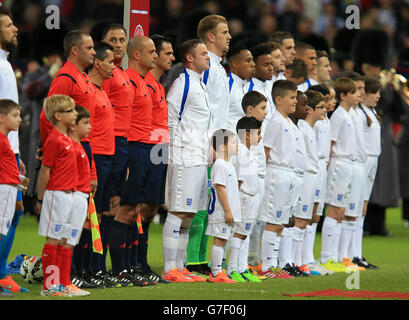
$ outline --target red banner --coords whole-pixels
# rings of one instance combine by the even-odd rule
[[[150,6],[150,0],[131,0],[130,9],[130,13],[129,34],[130,38],[138,35],[142,35],[149,36],[149,28]]]
[[[4,6],[3,5],[3,0],[0,0],[0,7]]]

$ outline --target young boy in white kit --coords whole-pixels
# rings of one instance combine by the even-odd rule
[[[334,87],[339,105],[333,113],[330,120],[331,128],[331,151],[328,172],[326,195],[326,202],[328,205],[328,212],[323,224],[322,235],[321,262],[325,268],[338,272],[345,272],[346,268],[342,263],[338,263],[338,248],[342,225],[346,207],[349,202],[353,175],[352,165],[353,155],[356,145],[354,131],[354,124],[349,113],[350,108],[358,102],[358,92],[355,82],[349,78],[341,77],[336,80]]]
[[[211,252],[211,257],[212,273],[208,279],[209,282],[222,283],[235,283],[236,281],[229,278],[222,268],[222,264],[224,249],[225,245],[232,235],[234,223],[241,223],[241,217],[240,200],[236,170],[230,160],[232,156],[237,155],[238,151],[238,146],[236,134],[228,130],[222,129],[215,131],[211,139],[213,149],[216,153],[216,161],[214,162],[211,177],[212,184],[211,193],[211,198],[208,211],[209,221],[206,232],[207,235],[214,237],[214,240]]]
[[[361,267],[364,267],[368,269],[377,269],[378,267],[366,261],[366,260],[362,255],[362,246],[363,226],[368,202],[374,182],[377,169],[379,155],[381,154],[381,133],[380,118],[376,113],[375,109],[380,97],[381,82],[375,78],[365,78],[365,94],[362,102],[358,108],[364,127],[364,133],[365,151],[368,157],[365,166],[364,201],[362,215],[355,220],[355,228],[354,237],[352,241],[350,256],[352,258],[352,262]]]
[[[258,278],[250,272],[247,265],[248,255],[248,246],[247,239],[252,232],[257,221],[259,210],[259,197],[257,196],[260,191],[260,185],[257,160],[250,148],[258,145],[261,139],[261,127],[262,123],[253,117],[243,117],[237,122],[236,129],[240,140],[237,159],[235,165],[238,178],[240,198],[241,214],[241,222],[234,225],[233,229],[234,235],[230,242],[230,252],[227,272],[231,278],[239,282],[261,282]]]
[[[294,112],[297,101],[297,86],[289,80],[279,80],[274,83],[272,91],[272,97],[277,109],[276,116],[268,122],[263,140],[267,162],[265,181],[265,191],[261,206],[259,220],[266,223],[262,236],[261,254],[262,256],[262,268],[260,275],[270,278],[286,277],[287,278],[291,277],[278,266],[278,255],[280,246],[281,234],[284,227],[289,221],[292,200],[290,195],[293,192],[295,176],[293,160],[297,151],[296,136],[294,131],[292,122],[289,118],[288,115]]]
[[[316,267],[311,259],[310,252],[312,248],[311,242],[305,241],[305,236],[311,232],[309,223],[311,219],[314,205],[314,197],[316,186],[316,181],[319,165],[316,136],[313,128],[316,121],[324,119],[325,111],[325,98],[321,93],[308,89],[305,93],[307,97],[307,104],[309,108],[308,113],[305,120],[298,120],[298,126],[302,133],[305,145],[307,157],[307,162],[305,171],[303,177],[303,183],[301,195],[300,204],[296,209],[293,215],[295,219],[296,226],[293,228],[300,228],[302,232],[298,232],[299,236],[296,242],[298,247],[295,250],[294,263],[302,269],[310,270],[310,274],[315,275],[321,275],[322,270]]]
[[[355,144],[355,148],[353,152],[353,177],[351,187],[351,196],[347,204],[344,218],[342,222],[342,227],[338,252],[338,259],[349,269],[361,271],[365,270],[365,267],[360,267],[351,262],[352,258],[350,250],[353,244],[353,238],[355,237],[356,227],[356,219],[362,215],[364,200],[365,180],[365,164],[367,160],[367,154],[365,150],[364,133],[363,123],[358,105],[363,99],[365,94],[365,88],[364,77],[357,73],[353,72],[345,75],[356,83],[357,91],[358,103],[354,105],[350,108],[349,112],[354,124]]]

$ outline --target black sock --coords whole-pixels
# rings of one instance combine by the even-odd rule
[[[142,222],[143,234],[139,234],[138,239],[138,262],[141,266],[143,271],[145,272],[149,272],[150,268],[147,261],[148,245],[148,235],[149,227],[150,223],[146,222]]]
[[[83,229],[81,235],[79,243],[74,247],[72,261],[72,271],[70,271],[74,274],[76,273],[80,273],[84,272],[84,265],[89,243],[91,238],[91,231],[86,229]]]
[[[126,269],[129,271],[133,265],[131,264],[131,260],[132,242],[132,230],[134,226],[135,225],[128,225],[127,235],[125,252],[124,261]]]
[[[101,238],[103,249],[103,255],[99,255],[99,266],[101,270],[105,273],[107,272],[106,263],[106,257],[109,245],[109,239],[113,221],[114,221],[114,217],[112,216],[108,216],[102,215],[101,220],[101,227],[103,227],[103,231],[101,231]]]
[[[112,267],[112,271],[115,276],[126,269],[124,259],[125,261],[125,254],[128,226],[130,225],[114,220],[112,224],[109,240],[109,248],[111,259]]]
[[[132,238],[131,237],[132,241],[130,260],[131,267],[136,267],[138,263],[138,228],[137,224],[136,224],[132,226],[131,232]]]

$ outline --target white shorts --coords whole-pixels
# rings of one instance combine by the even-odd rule
[[[316,178],[316,186],[314,196],[314,202],[317,203],[325,202],[325,195],[327,180],[327,164],[324,158],[323,160],[319,160],[319,167]]]
[[[257,220],[260,204],[258,196],[256,195],[253,196],[240,192],[241,219],[241,222],[234,224],[233,230],[234,232],[242,235],[249,236],[251,233]]]
[[[364,187],[365,187],[364,201],[368,201],[370,197],[376,175],[378,164],[378,156],[368,156],[367,160],[365,164],[366,176],[366,182]]]
[[[15,185],[0,184],[0,235],[7,235],[11,225],[14,215],[16,207],[17,192],[18,190]]]
[[[314,198],[317,173],[305,172],[303,178],[303,183],[300,198],[300,202],[294,211],[293,216],[297,218],[304,219],[311,219],[314,205]]]
[[[68,231],[67,244],[74,246],[79,242],[85,220],[86,220],[88,209],[88,194],[79,191],[75,191],[73,195],[73,203],[71,215],[69,223]]]
[[[265,180],[265,191],[260,208],[259,221],[260,221],[276,225],[280,225],[287,224],[289,221],[292,202],[291,194],[294,193],[296,174],[291,170],[282,169],[275,167],[267,166]]]
[[[228,240],[230,239],[233,234],[233,226],[227,224],[223,222],[218,222],[220,223],[208,223],[208,225],[206,231],[206,235],[223,239]]]
[[[39,235],[48,237],[57,240],[68,237],[68,230],[70,225],[73,203],[73,192],[46,190],[43,197],[43,202],[40,217],[38,233]]]
[[[169,164],[168,169],[169,195],[169,212],[183,212],[196,213],[199,211],[207,210],[208,202],[208,177],[207,166],[186,167]]]
[[[303,185],[303,175],[296,173],[295,172],[295,177],[293,182],[294,184],[294,188],[293,188],[291,193],[290,194],[291,205],[290,210],[290,217],[294,215],[296,208],[298,208],[300,204]]]
[[[329,165],[328,172],[326,194],[326,203],[333,206],[346,208],[348,203],[351,192],[352,178],[353,172],[352,165],[352,161],[345,159],[335,158],[331,158]]]
[[[358,217],[362,215],[364,198],[365,197],[366,169],[364,163],[358,163],[354,162],[353,167],[353,176],[351,188],[351,194],[349,198],[348,204],[345,211],[345,216],[352,217]]]

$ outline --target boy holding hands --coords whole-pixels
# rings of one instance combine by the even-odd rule
[[[247,239],[252,232],[257,221],[259,206],[259,198],[257,195],[260,191],[260,180],[258,174],[258,169],[257,160],[250,147],[257,147],[261,139],[261,127],[262,123],[253,117],[243,117],[237,122],[236,129],[240,139],[236,167],[238,177],[241,211],[242,221],[233,227],[234,234],[230,244],[230,251],[228,267],[228,273],[230,277],[238,282],[261,282],[256,276],[249,272],[247,265],[248,255],[248,241]]]
[[[222,283],[235,283],[236,281],[229,278],[222,269],[222,263],[225,244],[229,239],[233,230],[233,224],[241,221],[240,199],[238,185],[236,170],[230,160],[232,156],[237,155],[238,151],[238,147],[236,135],[232,132],[224,129],[219,129],[213,135],[211,139],[213,149],[215,150],[216,156],[212,171],[212,178],[211,199],[208,212],[209,216],[209,221],[206,232],[207,235],[214,237],[214,241],[211,252],[212,272],[208,279],[209,282]]]
[[[16,161],[16,157],[12,149],[9,141],[7,137],[9,132],[18,130],[19,127],[22,120],[20,114],[21,107],[11,100],[3,99],[0,102],[0,156],[2,164],[0,168],[0,237],[7,235],[14,215],[17,197],[17,186],[21,184],[18,166]],[[12,286],[11,290],[0,287],[0,297],[5,296],[12,296],[10,291],[19,291],[23,292],[28,290],[18,286],[13,280],[9,282]],[[0,252],[2,258],[4,257],[3,252]]]
[[[354,124],[349,112],[350,108],[358,102],[358,91],[355,82],[349,78],[341,77],[336,80],[334,87],[339,105],[333,113],[330,120],[331,132],[331,149],[328,173],[326,195],[326,202],[328,205],[328,213],[323,223],[322,234],[321,262],[325,268],[335,271],[341,272],[345,272],[346,268],[342,263],[338,263],[338,247],[345,210],[349,200],[353,175],[352,166],[353,154],[355,147]]]
[[[37,214],[41,212],[38,235],[46,236],[46,242],[43,249],[42,260],[44,276],[42,289],[40,295],[45,296],[71,296],[71,291],[60,283],[60,276],[64,277],[64,263],[61,258],[61,248],[66,244],[73,205],[73,193],[77,187],[77,170],[76,155],[74,143],[68,134],[69,127],[75,125],[77,115],[74,99],[64,95],[53,95],[46,99],[44,105],[44,112],[53,127],[43,147],[43,157],[38,184],[38,197],[36,207]]]
[[[278,266],[278,255],[280,246],[281,234],[284,225],[288,223],[290,215],[291,205],[291,199],[289,195],[293,192],[295,176],[293,160],[297,151],[296,136],[290,119],[288,115],[294,112],[297,101],[297,86],[289,80],[279,80],[274,83],[272,91],[272,97],[277,109],[276,117],[272,118],[267,125],[265,134],[263,139],[267,163],[265,182],[265,191],[261,206],[259,221],[264,221],[266,224],[262,236],[262,246],[261,250],[262,258],[262,268],[260,275],[271,278],[284,277],[289,277]]]

